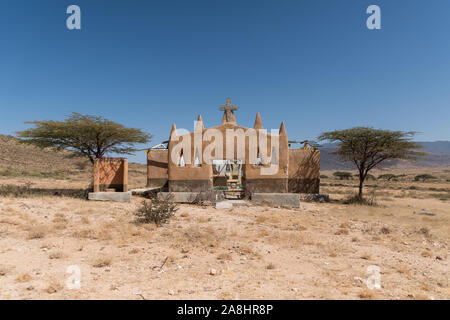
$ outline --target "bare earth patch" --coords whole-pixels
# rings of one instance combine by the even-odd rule
[[[256,206],[235,208],[231,210],[217,210],[212,207],[182,205],[174,218],[160,228],[152,224],[136,225],[134,213],[141,199],[134,196],[132,203],[93,202],[61,197],[33,197],[29,198],[0,198],[0,299],[143,299],[218,299],[441,299],[449,299],[449,205],[437,199],[422,199],[400,198],[393,201],[383,201],[376,207],[344,205],[340,203],[303,203],[301,208],[294,210]],[[370,276],[366,269],[372,265],[379,266],[381,273],[381,289],[369,290],[363,280]],[[81,269],[81,288],[76,290],[67,289],[66,282],[72,274],[66,272],[68,267],[75,265]],[[436,216],[423,216],[412,213],[428,207]]]

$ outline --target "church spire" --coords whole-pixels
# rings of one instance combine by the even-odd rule
[[[279,135],[282,136],[287,136],[287,135],[284,122],[282,122],[279,130]]]
[[[199,131],[204,129],[204,125],[203,122],[201,114],[200,116],[199,114],[196,122],[195,130],[199,130]]]
[[[263,129],[260,113],[259,112],[256,114],[256,118],[254,124],[254,129],[258,130],[259,129]]]
[[[173,124],[172,127],[170,135],[170,140],[172,140],[172,137],[177,136],[177,129],[175,124]]]

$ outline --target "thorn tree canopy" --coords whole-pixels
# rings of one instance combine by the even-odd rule
[[[127,154],[131,154],[136,151],[134,145],[140,143],[148,143],[151,139],[151,135],[135,128],[128,128],[122,125],[99,116],[85,115],[77,113],[73,113],[63,121],[37,121],[25,122],[36,127],[28,129],[16,133],[21,138],[21,142],[36,145],[42,148],[49,147],[60,149],[66,149],[89,158],[92,164],[96,158],[102,158],[106,153]]]
[[[363,185],[369,171],[377,166],[384,161],[390,159],[399,159],[414,160],[419,156],[425,154],[416,150],[422,148],[419,144],[410,141],[416,132],[410,132],[383,130],[366,127],[356,127],[351,129],[331,131],[323,133],[319,136],[319,140],[327,140],[331,142],[339,142],[337,149],[333,152],[345,160],[353,162],[357,168],[359,173],[359,191],[358,196],[362,200],[363,189]]]

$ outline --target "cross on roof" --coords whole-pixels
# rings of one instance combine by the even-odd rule
[[[231,116],[232,111],[235,111],[239,108],[236,106],[232,106],[231,103],[231,98],[227,98],[226,101],[226,105],[220,107],[220,110],[225,112],[226,116],[227,123],[228,122],[230,122]]]

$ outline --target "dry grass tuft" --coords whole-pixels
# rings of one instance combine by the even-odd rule
[[[371,255],[367,253],[363,254],[360,258],[366,260],[370,260],[371,259]]]
[[[428,251],[423,251],[421,254],[421,256],[427,258],[432,257],[432,253]]]
[[[215,229],[210,226],[205,228],[201,228],[198,226],[191,226],[182,232],[181,236],[182,238],[181,240],[189,245],[196,247],[200,246],[207,247],[218,247],[224,238],[224,236],[218,235],[215,230]]]
[[[47,287],[44,291],[49,294],[52,294],[57,292],[63,289],[63,287],[60,283],[55,280],[51,280],[51,281]]]
[[[272,270],[276,268],[276,265],[272,263],[268,263],[270,264],[266,265],[266,269],[268,270]]]
[[[358,294],[359,298],[364,299],[374,299],[375,297],[375,295],[373,291],[368,289],[364,289],[366,290],[363,290]]]
[[[48,227],[44,225],[37,225],[39,226],[34,226],[30,228],[29,227],[27,238],[29,240],[36,239],[40,239],[45,237],[48,232]]]
[[[112,262],[112,258],[108,257],[104,257],[102,258],[98,258],[92,265],[93,267],[98,268],[108,267],[111,266]]]
[[[349,230],[347,229],[340,229],[334,233],[336,234],[334,235],[347,235],[349,234]]]
[[[264,222],[267,221],[268,218],[267,217],[262,215],[258,215],[255,220],[257,221],[255,222],[262,223]]]
[[[5,267],[0,267],[0,276],[4,276],[8,273],[8,269]]]
[[[29,273],[24,273],[22,274],[21,274],[15,279],[17,283],[18,282],[23,283],[31,281],[32,279],[31,275],[27,274]]]
[[[217,258],[219,260],[224,260],[231,261],[232,259],[232,255],[229,253],[222,253],[218,255]]]
[[[418,232],[428,238],[429,237],[431,237],[430,231],[427,227],[424,227],[420,228]]]
[[[60,251],[54,251],[56,252],[52,252],[49,254],[49,258],[52,259],[60,259],[64,257],[64,254]]]
[[[130,254],[136,254],[140,252],[141,250],[137,248],[134,248],[130,250],[129,253]]]

